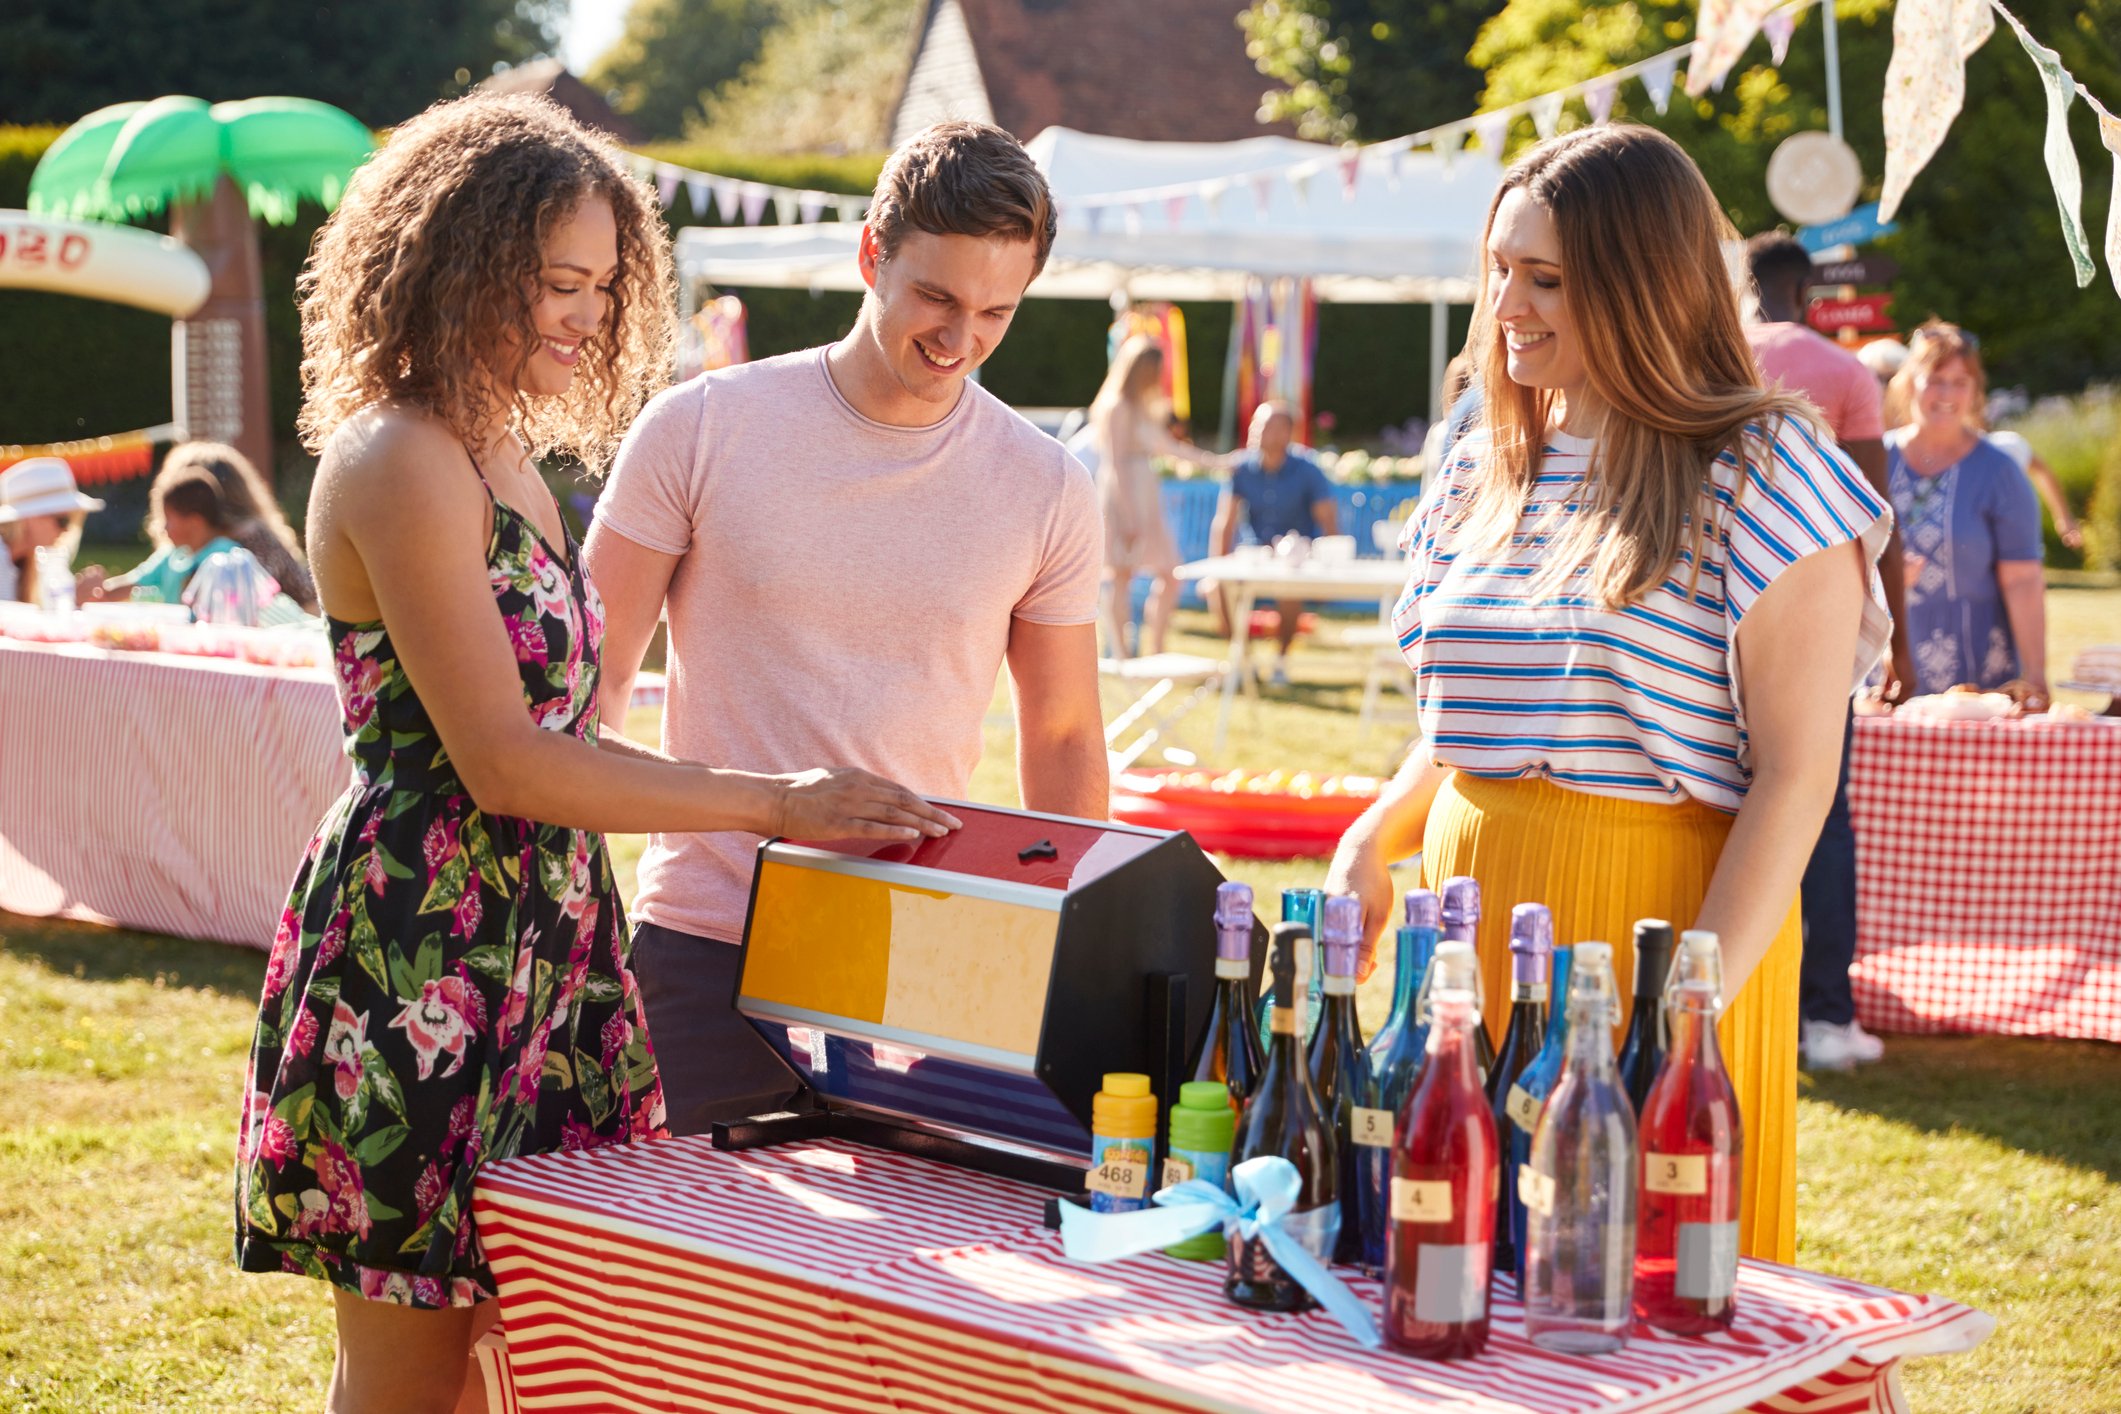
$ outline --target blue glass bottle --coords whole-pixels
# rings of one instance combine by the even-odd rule
[[[1301,923],[1307,931],[1296,956],[1298,994],[1305,999],[1299,1010],[1300,1040],[1306,1048],[1315,1032],[1323,1003],[1323,969],[1318,964],[1316,940],[1321,933],[1321,910],[1324,894],[1320,888],[1292,888],[1282,890],[1282,923]],[[1262,998],[1259,1025],[1263,1050],[1271,1048],[1271,1007],[1268,999]]]
[[[1566,1007],[1570,1038],[1561,1073],[1539,1119],[1522,1185],[1528,1216],[1524,1309],[1528,1337],[1540,1349],[1577,1356],[1620,1350],[1633,1320],[1639,1166],[1636,1115],[1619,1077],[1609,1035],[1620,1018],[1618,990],[1607,944],[1578,944]]]
[[[1556,947],[1551,958],[1553,1003],[1544,1045],[1513,1087],[1505,1105],[1509,1124],[1508,1138],[1501,1140],[1509,1159],[1520,1168],[1528,1162],[1533,1134],[1541,1107],[1558,1079],[1563,1062],[1568,1035],[1567,997],[1574,954],[1570,947]],[[1525,1212],[1520,1195],[1510,1194],[1510,1220],[1516,1259],[1514,1273],[1520,1295],[1524,1288]]]
[[[1439,896],[1426,888],[1407,892],[1403,911],[1408,924],[1397,931],[1399,946],[1393,1015],[1371,1043],[1371,1098],[1355,1118],[1356,1153],[1364,1187],[1363,1204],[1357,1209],[1363,1223],[1361,1266],[1375,1273],[1382,1270],[1389,1227],[1389,1188],[1394,1121],[1415,1087],[1426,1050],[1431,1022],[1425,1005],[1439,937]]]

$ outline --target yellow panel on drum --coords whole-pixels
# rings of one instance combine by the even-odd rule
[[[890,938],[891,957],[883,1021],[887,1026],[1029,1056],[1037,1050],[1056,942],[1057,911],[963,895],[946,895],[893,887]]]
[[[873,1023],[884,1021],[892,944],[893,888],[879,880],[770,861],[761,861],[744,971],[743,992],[760,1000]]]

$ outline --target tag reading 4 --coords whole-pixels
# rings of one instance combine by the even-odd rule
[[[1429,1181],[1394,1177],[1391,1186],[1390,1215],[1393,1221],[1419,1223],[1442,1223],[1451,1221],[1453,1216],[1452,1186],[1448,1181]]]
[[[1352,1110],[1351,1129],[1351,1142],[1360,1147],[1387,1148],[1392,1145],[1394,1136],[1394,1117],[1390,1110],[1356,1107]]]

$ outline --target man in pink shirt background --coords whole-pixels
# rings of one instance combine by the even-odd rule
[[[1853,353],[1810,329],[1802,320],[1814,263],[1809,252],[1792,236],[1773,231],[1752,237],[1747,246],[1748,263],[1756,287],[1759,318],[1746,331],[1766,382],[1806,396],[1821,410],[1840,447],[1889,506],[1881,389],[1874,375]],[[1882,1057],[1883,1046],[1856,1021],[1849,971],[1855,952],[1856,849],[1847,804],[1848,752],[1852,720],[1847,724],[1836,794],[1801,884],[1804,940],[1800,1004],[1802,1061],[1808,1068],[1841,1069]],[[1914,683],[1906,638],[1901,550],[1896,528],[1877,566],[1893,621],[1887,700],[1897,697],[1899,685]]]
[[[709,373],[663,393],[644,410],[617,457],[585,550],[607,613],[602,710],[616,721],[665,603],[670,625],[664,751],[753,771],[800,769],[824,760],[863,766],[929,797],[962,798],[980,754],[983,720],[1004,663],[1012,681],[1021,801],[1030,810],[1103,819],[1110,793],[1097,688],[1095,630],[1102,548],[1095,484],[1067,452],[966,377],[996,349],[1054,240],[1055,212],[1043,177],[1014,138],[996,128],[960,122],[932,126],[890,156],[880,178],[857,258],[868,290],[853,330],[836,344]],[[643,856],[634,908],[635,964],[675,1133],[774,1105],[794,1088],[793,1075],[734,1012],[735,969],[758,839],[747,835],[654,836]]]

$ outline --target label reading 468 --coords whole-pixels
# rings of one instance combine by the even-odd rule
[[[1147,1195],[1150,1166],[1146,1160],[1133,1158],[1129,1150],[1129,1157],[1108,1157],[1090,1170],[1085,1186],[1089,1191],[1117,1198],[1139,1198]]]

